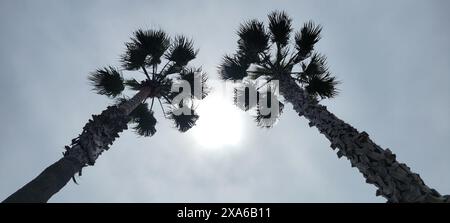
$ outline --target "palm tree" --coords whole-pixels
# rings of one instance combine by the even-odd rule
[[[338,81],[330,73],[326,64],[326,57],[314,51],[314,45],[320,40],[321,26],[308,22],[304,24],[300,31],[295,34],[293,43],[291,43],[292,19],[284,12],[275,11],[268,15],[268,30],[259,20],[251,20],[241,24],[238,30],[238,49],[235,54],[224,56],[223,61],[219,68],[223,80],[241,80],[239,87],[235,88],[235,103],[246,111],[256,106],[256,120],[259,126],[270,127],[276,122],[276,118],[281,112],[284,106],[278,97],[283,96],[284,101],[291,103],[299,116],[303,116],[309,120],[309,127],[315,126],[330,142],[332,150],[336,150],[339,158],[343,156],[350,160],[351,166],[358,168],[365,178],[367,183],[375,185],[378,189],[376,195],[381,195],[389,202],[450,202],[450,197],[441,195],[435,190],[428,187],[423,181],[418,174],[412,172],[408,166],[397,161],[395,155],[388,149],[383,149],[372,141],[366,132],[361,132],[338,118],[318,102],[323,99],[336,97],[338,91],[336,87]],[[264,104],[269,107],[276,104],[279,109],[273,109],[270,114],[264,114],[260,112]],[[256,92],[256,99],[252,100],[250,92]]]
[[[172,120],[179,131],[184,132],[193,127],[199,117],[194,110],[194,100],[200,100],[206,97],[207,91],[205,84],[207,77],[201,70],[188,67],[188,63],[196,57],[198,50],[194,49],[193,41],[183,36],[176,36],[172,41],[165,32],[160,30],[136,30],[130,42],[126,43],[126,51],[121,60],[124,70],[131,71],[141,70],[146,77],[141,81],[134,79],[124,79],[121,71],[117,68],[110,66],[99,69],[92,73],[89,78],[96,93],[117,99],[115,105],[110,106],[99,115],[94,115],[84,127],[82,132],[77,138],[73,139],[71,145],[67,146],[62,158],[44,170],[40,175],[3,201],[5,202],[46,202],[65,185],[73,177],[77,173],[81,174],[82,168],[88,165],[93,165],[101,153],[109,148],[120,132],[127,129],[128,122],[134,123],[133,127],[137,134],[144,136],[151,136],[155,134],[157,121],[154,116],[153,107],[155,103],[159,103],[165,117]],[[187,83],[191,86],[200,86],[202,91],[196,91],[192,88],[190,94],[184,94],[181,99],[177,99],[178,92],[172,91],[172,87],[176,90],[180,83]],[[121,96],[125,86],[137,93],[130,99]],[[151,99],[150,107],[145,100]],[[164,66],[158,69],[164,59]],[[200,85],[194,85],[196,81],[200,81]]]

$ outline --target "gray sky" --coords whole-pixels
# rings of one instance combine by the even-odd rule
[[[200,52],[194,64],[203,66],[212,79],[217,79],[217,66],[225,53],[233,53],[236,48],[236,28],[246,19],[257,18],[265,21],[268,13],[273,10],[285,10],[292,16],[296,30],[309,19],[324,25],[323,36],[316,49],[327,56],[331,70],[342,83],[339,87],[342,93],[335,99],[323,102],[335,114],[361,131],[366,131],[378,144],[395,152],[399,160],[407,164],[424,179],[427,184],[444,194],[450,193],[450,180],[447,173],[450,169],[448,140],[450,131],[450,64],[449,2],[444,0],[426,1],[239,1],[50,1],[0,0],[0,7],[0,123],[0,201],[32,179],[46,167],[60,158],[64,146],[80,133],[81,129],[92,114],[100,113],[111,101],[92,92],[87,80],[88,73],[104,65],[119,65],[118,59],[124,48],[124,44],[136,28],[162,28],[170,34],[185,34],[193,38]],[[381,197],[375,197],[375,187],[366,183],[357,169],[351,168],[348,159],[338,159],[325,138],[314,128],[309,128],[305,119],[297,116],[289,104],[276,127],[269,130],[257,128],[250,115],[233,109],[229,100],[210,100],[200,106],[208,107],[208,103],[215,103],[232,110],[233,116],[223,117],[200,113],[199,125],[186,134],[180,133],[158,114],[157,135],[150,138],[139,137],[131,131],[124,132],[111,148],[100,157],[95,166],[85,168],[77,186],[71,182],[53,198],[50,202],[385,202]],[[238,137],[237,142],[217,148],[207,148],[198,138],[202,117],[210,123],[227,124],[230,136]],[[223,132],[213,128],[207,133],[218,138]]]

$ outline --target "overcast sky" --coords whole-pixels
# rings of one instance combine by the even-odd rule
[[[183,34],[193,38],[200,51],[194,64],[202,66],[213,80],[218,78],[217,67],[225,53],[233,53],[236,48],[236,30],[241,22],[254,18],[266,21],[266,15],[273,10],[286,10],[293,19],[295,30],[299,29],[305,21],[312,20],[323,25],[323,37],[315,49],[327,56],[330,69],[342,83],[339,87],[341,93],[336,99],[323,101],[332,112],[361,131],[367,131],[372,139],[384,148],[390,148],[401,162],[405,163],[421,176],[428,185],[444,194],[450,194],[450,149],[448,144],[450,133],[450,29],[448,25],[450,5],[448,1],[379,1],[245,1],[239,0],[217,1],[62,1],[0,0],[0,124],[0,201],[5,198],[39,174],[43,169],[59,159],[65,145],[78,135],[90,116],[101,112],[111,101],[93,92],[87,80],[88,73],[105,65],[119,65],[119,55],[123,53],[125,43],[136,28],[162,28],[172,35]],[[70,181],[50,202],[384,202],[383,198],[375,196],[375,187],[366,183],[361,174],[345,159],[338,159],[328,142],[315,128],[309,128],[304,118],[299,118],[288,104],[277,126],[269,130],[257,128],[251,116],[232,107],[231,102],[219,96],[223,91],[218,90],[200,106],[208,107],[208,103],[215,103],[233,111],[229,117],[203,113],[212,128],[208,131],[209,137],[235,137],[233,143],[210,149],[198,136],[201,123],[185,135],[179,132],[159,114],[156,135],[150,138],[139,137],[131,131],[124,132],[110,149],[99,158],[95,166],[83,169],[83,176],[78,178],[79,186]],[[224,134],[216,126],[227,125],[229,130]]]

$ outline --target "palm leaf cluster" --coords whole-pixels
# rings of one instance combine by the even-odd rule
[[[194,100],[200,100],[207,96],[208,90],[206,86],[207,76],[200,68],[189,67],[188,63],[197,57],[198,50],[194,48],[193,41],[184,36],[177,36],[172,39],[162,30],[144,30],[138,29],[133,35],[130,42],[125,43],[126,48],[125,52],[121,57],[121,69],[110,66],[99,69],[91,73],[89,78],[95,90],[98,94],[105,95],[111,98],[116,98],[118,103],[124,103],[128,99],[124,94],[124,89],[127,88],[132,91],[138,91],[147,87],[151,89],[151,92],[147,99],[129,114],[134,125],[133,127],[137,134],[144,136],[153,136],[156,132],[156,127],[157,120],[154,116],[155,103],[159,103],[164,116],[174,122],[174,126],[180,131],[184,132],[193,127],[199,117],[195,111]],[[180,93],[172,90],[173,86],[185,80],[191,86],[191,92],[179,102],[172,101]],[[124,78],[122,72],[123,71],[140,71],[141,77],[131,78]],[[198,92],[194,90],[194,83],[202,89]],[[181,109],[187,110],[190,112],[179,113]]]
[[[338,82],[331,74],[328,70],[325,57],[315,51],[314,46],[320,40],[321,26],[317,25],[310,21],[304,24],[302,28],[291,38],[293,30],[292,25],[292,20],[285,12],[275,11],[268,15],[268,27],[266,28],[263,22],[254,19],[242,24],[238,30],[238,48],[235,54],[231,55],[225,55],[219,69],[222,79],[235,81],[244,80],[235,91],[235,99],[241,94],[245,94],[245,89],[252,88],[257,91],[257,99],[256,103],[266,98],[276,100],[280,103],[277,96],[273,90],[276,86],[270,84],[272,80],[279,80],[285,78],[293,78],[312,97],[316,99],[334,98],[338,92],[336,86]],[[246,104],[246,102],[241,102],[240,107],[246,110],[252,107],[251,104]],[[265,120],[263,116],[257,115],[256,119],[260,125]],[[248,83],[254,81],[253,86]],[[268,124],[274,123],[272,119]],[[261,85],[257,84],[263,80]],[[264,98],[260,96],[265,95],[267,96]]]

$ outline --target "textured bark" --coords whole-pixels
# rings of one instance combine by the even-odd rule
[[[325,106],[319,104],[315,99],[310,97],[292,78],[287,78],[280,79],[280,93],[284,96],[285,100],[291,103],[297,113],[310,121],[310,127],[315,126],[331,143],[331,149],[336,150],[339,158],[343,156],[350,160],[351,166],[358,168],[365,178],[367,183],[375,185],[378,189],[376,193],[377,196],[381,195],[389,202],[450,202],[450,195],[442,196],[435,190],[428,187],[423,181],[418,174],[412,172],[409,167],[404,164],[397,161],[395,155],[388,149],[383,149],[372,141],[366,132],[361,132],[346,123],[327,110]]]
[[[40,175],[3,201],[4,202],[26,203],[31,202],[46,202],[56,193],[78,172],[81,174],[81,169],[88,165],[93,165],[102,152],[109,149],[109,147],[119,135],[118,134],[127,128],[127,124],[130,120],[129,113],[135,109],[141,102],[147,98],[150,93],[150,88],[144,88],[132,98],[126,102],[116,106],[110,106],[99,115],[93,115],[91,120],[83,127],[83,131],[77,138],[73,139],[71,145],[65,147],[64,157],[44,170]]]
[[[54,194],[58,192],[74,175],[76,173],[81,170],[82,166],[77,162],[73,160],[68,159],[67,157],[63,157],[58,161],[53,164],[44,170],[40,175],[13,194],[3,201],[5,203],[9,203],[26,202],[28,203],[45,202]]]

